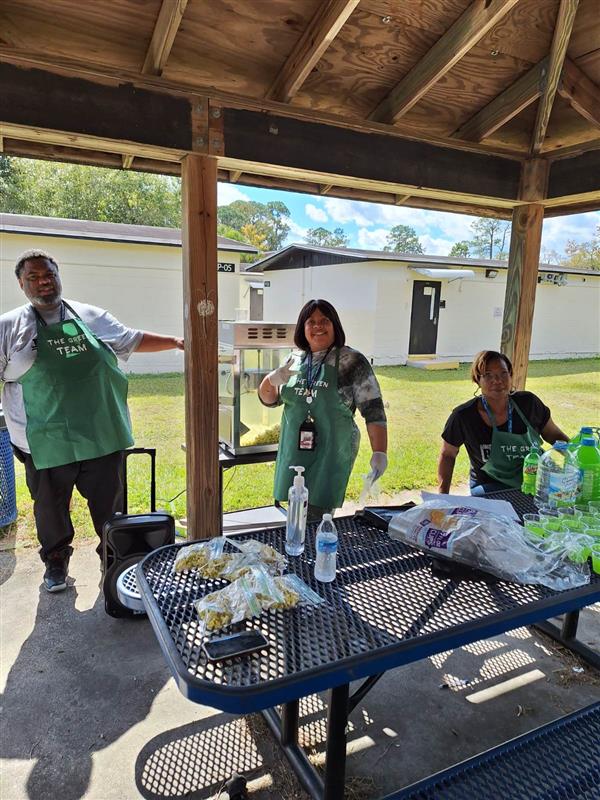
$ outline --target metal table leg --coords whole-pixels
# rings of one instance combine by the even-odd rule
[[[579,610],[565,613],[561,628],[548,621],[543,621],[535,624],[535,627],[578,655],[587,662],[598,669],[600,669],[600,654],[596,652],[576,638],[579,616]]]
[[[328,710],[325,773],[323,781],[298,743],[299,711],[299,700],[282,705],[281,716],[273,708],[262,711],[263,716],[281,747],[304,788],[314,800],[343,800],[345,787],[346,743],[346,732],[349,710],[349,683],[330,690]]]

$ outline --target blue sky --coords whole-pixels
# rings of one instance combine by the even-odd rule
[[[307,229],[321,226],[330,230],[341,226],[350,238],[350,246],[366,249],[383,249],[388,231],[396,224],[406,224],[414,228],[422,243],[425,253],[431,255],[447,255],[454,242],[472,238],[471,224],[474,218],[468,215],[417,209],[281,191],[254,188],[229,184],[219,184],[218,205],[225,205],[236,200],[253,200],[265,203],[281,199],[291,211],[290,232],[286,244],[303,241]],[[548,219],[544,223],[542,246],[542,258],[545,250],[555,250],[561,255],[568,240],[582,242],[591,240],[600,221],[600,211]]]

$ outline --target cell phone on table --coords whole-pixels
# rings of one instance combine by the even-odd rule
[[[259,631],[249,630],[209,640],[203,644],[203,648],[210,662],[219,661],[237,656],[249,654],[268,647],[269,643],[265,636]]]

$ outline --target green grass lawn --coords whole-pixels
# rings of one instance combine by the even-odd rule
[[[464,365],[457,371],[424,371],[402,367],[382,367],[376,369],[388,415],[389,445],[389,467],[381,482],[382,491],[391,496],[403,490],[435,485],[441,431],[450,409],[472,397],[474,387],[469,378],[469,365]],[[158,506],[169,509],[177,517],[185,516],[185,457],[181,447],[184,437],[183,377],[179,374],[130,376],[130,406],[137,446],[157,447],[157,488]],[[551,409],[554,421],[571,436],[584,424],[600,424],[600,359],[533,362],[530,366],[527,389],[539,395]],[[226,511],[272,503],[273,463],[240,467],[224,472],[224,507]],[[129,511],[140,512],[149,509],[149,460],[141,455],[129,458]],[[21,466],[17,464],[17,490],[19,514],[17,525],[17,539],[35,541],[32,507]],[[347,499],[358,500],[362,486],[362,476],[368,472],[370,449],[361,417],[362,445],[348,486]],[[79,536],[94,536],[84,501],[76,494],[73,503],[72,516]],[[468,475],[468,460],[461,450],[455,472],[455,480],[465,482]]]

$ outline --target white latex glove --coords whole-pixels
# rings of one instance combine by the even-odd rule
[[[378,451],[373,451],[370,464],[374,482],[382,476],[387,469],[388,461],[386,453]]]
[[[267,378],[273,387],[278,387],[287,384],[291,376],[297,373],[299,369],[292,369],[292,364],[294,363],[294,359],[293,355],[290,355],[286,362],[281,366],[269,373],[268,372]]]

